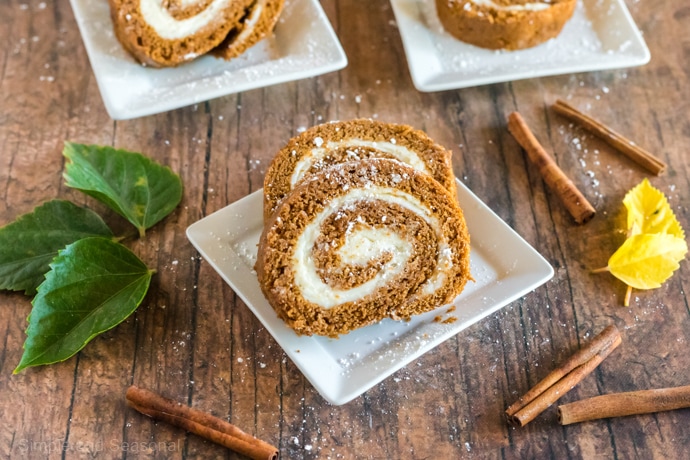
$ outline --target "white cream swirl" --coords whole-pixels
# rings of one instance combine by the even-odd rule
[[[341,262],[365,265],[367,261],[387,253],[391,256],[383,265],[376,275],[368,281],[350,289],[336,289],[324,282],[319,275],[311,254],[321,227],[328,217],[342,208],[356,206],[358,202],[375,202],[382,201],[395,204],[420,216],[434,230],[437,240],[436,266],[432,274],[419,289],[424,294],[430,294],[444,284],[447,275],[443,271],[453,266],[452,251],[437,219],[431,210],[425,207],[418,198],[399,190],[381,186],[372,186],[363,189],[353,188],[346,193],[333,199],[306,227],[297,240],[292,257],[295,284],[305,299],[326,309],[348,302],[358,300],[375,292],[401,273],[412,253],[412,244],[386,228],[356,227],[346,235],[345,244],[339,248]]]
[[[197,14],[185,19],[176,19],[165,6],[168,2],[165,0],[141,0],[140,5],[140,10],[143,18],[148,25],[153,28],[161,38],[172,40],[178,40],[193,35],[198,32],[218,18],[222,16],[221,12],[227,7],[231,0],[212,0],[209,5]],[[186,0],[182,6],[187,6],[191,5],[190,1]]]
[[[429,173],[425,163],[417,153],[407,148],[388,141],[372,141],[354,138],[341,141],[329,141],[324,144],[319,142],[317,147],[312,149],[298,161],[293,171],[290,182],[293,188],[307,173],[313,165],[324,159],[330,151],[341,148],[352,148],[351,159],[355,161],[359,159],[354,149],[361,147],[374,149],[391,155],[398,160],[411,166],[418,171]]]

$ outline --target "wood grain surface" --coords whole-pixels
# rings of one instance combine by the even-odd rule
[[[145,153],[180,174],[186,190],[180,208],[129,247],[157,272],[146,300],[127,321],[93,340],[75,358],[11,375],[22,353],[31,299],[20,293],[0,292],[0,458],[241,458],[237,454],[165,424],[155,423],[124,405],[127,386],[136,384],[215,415],[276,446],[284,459],[619,458],[690,458],[690,409],[560,426],[554,406],[524,428],[510,428],[502,417],[506,407],[607,325],[616,324],[624,342],[599,368],[559,401],[563,403],[601,394],[690,384],[690,309],[688,299],[690,273],[687,262],[658,290],[635,291],[629,309],[621,306],[626,287],[610,275],[589,273],[604,264],[625,238],[622,196],[646,177],[665,194],[683,227],[690,232],[690,10],[685,0],[625,0],[651,51],[652,61],[643,67],[539,78],[436,93],[421,93],[413,88],[395,19],[388,1],[321,1],[350,61],[346,69],[321,76],[231,95],[170,112],[129,121],[113,121],[106,113],[68,0],[7,0],[0,2],[0,221],[3,226],[46,200],[63,197],[99,210],[118,234],[125,228],[120,219],[91,199],[63,185],[63,141],[103,144]],[[192,247],[184,234],[187,226],[260,188],[267,165],[277,150],[301,130],[324,121],[364,117],[413,125],[452,150],[455,175],[554,266],[554,279],[453,337],[344,406],[331,406],[318,394],[244,304]],[[578,227],[506,130],[506,115],[519,110],[544,147],[598,210],[595,219]],[[662,158],[669,165],[666,174],[656,178],[550,110],[558,97],[592,115]]]

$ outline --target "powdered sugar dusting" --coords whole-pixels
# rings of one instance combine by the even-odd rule
[[[578,2],[574,14],[557,37],[530,49],[511,51],[483,49],[460,41],[445,31],[438,18],[433,0],[418,0],[414,2],[392,1],[407,56],[411,74],[417,88],[423,91],[438,91],[520,79],[605,69],[630,67],[647,63],[651,55],[623,3],[616,0],[593,0],[585,2]]]
[[[447,339],[533,289],[551,276],[550,268],[536,254],[459,182],[458,197],[462,204],[472,240],[470,264],[473,279],[454,302],[406,321],[384,320],[356,330],[339,338],[298,336],[283,323],[263,297],[252,269],[257,249],[256,244],[263,228],[263,219],[259,211],[263,197],[259,191],[197,222],[188,231],[189,237],[205,259],[227,280],[258,318],[271,332],[277,342],[324,397],[333,404],[345,403]]]
[[[567,63],[582,55],[589,55],[602,52],[602,43],[585,14],[580,1],[572,18],[566,25],[557,39],[552,39],[541,45],[531,49],[515,51],[493,50],[486,50],[460,42],[445,32],[437,16],[433,2],[424,2],[424,16],[429,27],[438,35],[434,43],[441,62],[446,71],[473,73],[480,75],[491,75],[499,69],[523,70],[527,66],[538,66],[544,64],[553,65],[557,63]]]

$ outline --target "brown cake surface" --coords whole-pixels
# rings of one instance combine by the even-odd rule
[[[385,318],[406,319],[449,303],[461,292],[469,277],[469,237],[462,212],[454,196],[430,176],[396,160],[371,158],[333,165],[313,174],[298,185],[280,204],[266,224],[259,243],[256,270],[262,291],[279,316],[299,334],[337,336]]]
[[[154,67],[163,67],[174,66],[187,62],[221,47],[223,49],[216,54],[227,59],[237,56],[266,35],[272,29],[283,6],[283,0],[171,0],[162,2],[158,0],[109,0],[111,16],[116,36],[125,49],[143,64]]]
[[[269,35],[273,30],[283,8],[284,4],[284,0],[257,0],[251,6],[242,20],[226,37],[217,47],[213,49],[213,54],[224,59],[230,59],[238,56],[245,52],[247,49]]]
[[[368,119],[324,123],[313,127],[293,138],[277,154],[267,170],[264,182],[264,216],[266,220],[277,206],[301,180],[318,171],[334,164],[370,158],[389,158],[401,161],[429,174],[455,196],[456,189],[451,160],[451,152],[437,144],[421,131],[406,125],[381,122]]]
[[[459,40],[484,48],[514,50],[533,47],[559,35],[564,25],[572,16],[577,0],[435,0],[438,17],[445,30]]]

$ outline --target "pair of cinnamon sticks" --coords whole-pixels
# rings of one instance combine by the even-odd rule
[[[593,218],[595,214],[595,209],[540,144],[522,117],[518,112],[513,112],[508,117],[508,130],[527,153],[529,159],[537,168],[549,188],[558,195],[566,208],[578,224],[584,224]],[[579,111],[562,100],[557,100],[553,107],[556,112],[569,119],[578,123],[585,129],[601,138],[614,148],[645,168],[654,174],[658,175],[664,172],[666,164],[632,142],[605,125]]]
[[[549,407],[594,370],[621,342],[621,335],[615,326],[608,326],[588,344],[573,355],[560,366],[549,374],[505,411],[509,423],[516,426],[524,426]],[[690,407],[690,386],[638,391],[598,396],[559,406],[559,422],[563,425],[605,418],[651,413]]]

